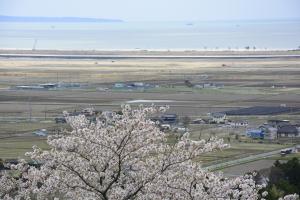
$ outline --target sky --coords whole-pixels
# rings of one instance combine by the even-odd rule
[[[67,16],[76,17],[106,18],[115,19],[121,19],[127,21],[194,21],[229,20],[271,20],[300,19],[300,0],[0,0],[0,15],[25,16],[36,16],[63,17]]]

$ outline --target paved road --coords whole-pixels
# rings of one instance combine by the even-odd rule
[[[278,156],[280,153],[280,151],[289,148],[294,148],[292,147],[287,147],[287,148],[276,150],[269,152],[259,154],[255,155],[253,155],[246,157],[234,160],[231,160],[229,161],[216,164],[205,167],[204,168],[208,170],[213,171],[223,168],[231,167],[237,165],[241,164],[258,160],[270,157],[277,154]]]
[[[41,58],[46,59],[44,58],[57,59],[260,59],[281,58],[300,58],[300,54],[280,55],[281,54],[265,55],[213,55],[162,55],[64,55],[44,54],[0,54],[0,58]]]

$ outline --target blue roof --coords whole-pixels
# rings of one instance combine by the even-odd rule
[[[253,134],[257,134],[264,133],[264,131],[260,129],[250,129],[252,130],[247,130],[247,135],[248,133],[251,134],[252,133]]]
[[[247,130],[247,132],[246,132],[248,137],[255,138],[259,138],[263,139],[265,134],[263,130],[259,129],[253,129],[251,130]]]

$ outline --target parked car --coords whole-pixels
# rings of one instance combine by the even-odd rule
[[[280,154],[283,156],[289,154],[293,153],[292,152],[292,149],[290,148],[291,149],[287,149],[281,150]]]

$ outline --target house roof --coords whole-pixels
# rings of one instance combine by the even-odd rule
[[[178,116],[175,114],[165,114],[160,117],[164,118],[175,118]]]
[[[250,129],[252,130],[248,130],[247,133],[250,134],[260,134],[264,133],[264,131],[260,129]]]
[[[212,117],[220,118],[226,116],[226,114],[224,113],[212,113]]]
[[[290,121],[288,120],[282,120],[272,119],[267,121],[270,123],[279,123],[284,122],[288,123]]]
[[[295,125],[287,125],[279,127],[277,132],[280,134],[282,133],[287,134],[297,134],[298,132],[298,131]]]

